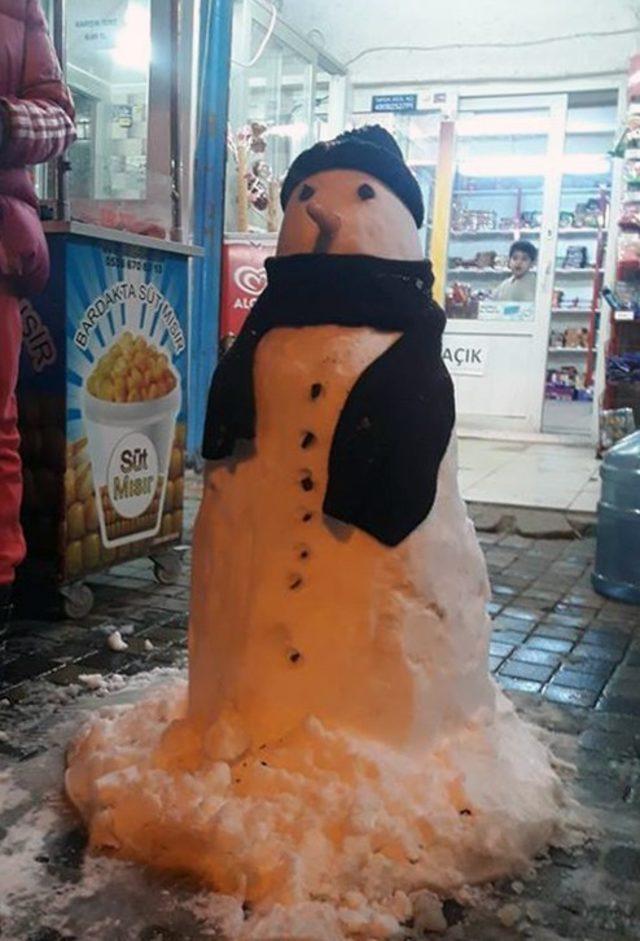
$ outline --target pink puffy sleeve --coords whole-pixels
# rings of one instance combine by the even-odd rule
[[[0,97],[0,111],[4,126],[0,148],[0,166],[6,168],[42,163],[61,154],[75,139],[73,102],[63,79],[60,67],[49,34],[44,16],[38,0],[26,0],[25,44],[21,83],[15,94]]]

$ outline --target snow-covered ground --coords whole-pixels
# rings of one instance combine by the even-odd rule
[[[0,936],[11,941],[86,941],[164,941],[214,938],[230,941],[255,938],[276,941],[342,941],[346,937],[366,939],[388,937],[388,926],[382,918],[357,927],[358,900],[354,897],[352,927],[348,928],[348,913],[339,916],[329,903],[314,902],[296,906],[295,910],[275,909],[268,918],[257,916],[230,896],[216,895],[177,877],[161,876],[120,860],[85,854],[85,834],[62,794],[65,747],[85,717],[99,707],[133,702],[162,686],[183,681],[184,673],[177,669],[160,669],[131,678],[110,677],[92,690],[90,681],[85,688],[60,691],[42,684],[5,730],[6,740],[28,741],[33,748],[32,757],[9,764],[0,775]],[[538,860],[538,867],[522,880],[480,890],[467,889],[443,905],[428,893],[396,900],[399,921],[406,923],[396,938],[418,938],[428,929],[445,938],[492,939],[528,936],[539,940],[563,937],[544,927],[546,898],[536,902],[537,886],[553,862]],[[572,759],[576,740],[570,735],[547,731],[552,749],[563,759]],[[553,728],[558,710],[552,706],[532,706],[526,711]],[[574,849],[576,870],[584,849]]]

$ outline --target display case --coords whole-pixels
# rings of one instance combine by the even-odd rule
[[[222,291],[220,321],[221,350],[228,349],[264,284],[264,259],[274,252],[276,235],[281,222],[280,188],[283,177],[296,155],[316,141],[329,138],[343,129],[345,108],[345,70],[329,55],[300,36],[283,21],[274,5],[264,5],[260,0],[234,0],[225,204],[225,229],[222,251]]]
[[[595,428],[594,401],[602,387],[603,371],[598,362],[601,291],[610,223],[612,168],[609,152],[619,111],[619,88],[577,90],[567,93],[473,97],[459,88],[370,86],[353,89],[353,123],[381,122],[394,136],[421,184],[426,207],[425,252],[434,264],[435,294],[448,313],[442,353],[454,378],[462,428],[484,432],[536,432],[593,437]],[[522,255],[522,241],[529,256],[515,277],[510,255],[512,247]]]
[[[51,0],[48,6],[49,22],[73,97],[77,115],[77,139],[61,162],[39,170],[38,187],[46,218],[109,228],[170,241],[183,241],[183,170],[192,141],[180,130],[189,128],[192,94],[191,59],[194,9],[192,0],[121,0],[106,6],[98,0]]]
[[[631,70],[631,99],[624,129],[615,152],[623,164],[623,189],[621,210],[617,221],[619,230],[617,237],[615,283],[613,291],[609,285],[605,290],[610,319],[608,341],[606,347],[605,383],[600,420],[599,450],[601,454],[618,440],[640,426],[640,91],[634,80],[640,58],[634,57]]]
[[[232,61],[230,86],[225,231],[230,234],[250,233],[254,236],[277,231],[280,221],[279,193],[281,180],[298,153],[316,141],[330,136],[344,125],[344,70],[334,59],[305,40],[283,22],[275,7],[265,6],[258,0],[235,0],[233,10]]]
[[[461,98],[455,122],[455,142],[447,228],[448,236],[442,297],[447,315],[444,352],[456,386],[458,412],[464,427],[481,430],[506,431],[539,430],[547,327],[545,308],[551,289],[550,272],[555,260],[556,225],[551,170],[559,150],[563,126],[563,103],[560,96],[511,96],[503,98]]]
[[[456,121],[443,300],[448,317],[444,348],[456,383],[459,413],[465,427],[477,430],[547,432],[589,437],[592,431],[602,275],[605,258],[611,188],[611,162],[607,155],[615,127],[618,90],[550,95],[460,99]]]
[[[52,596],[62,601],[66,615],[81,618],[91,609],[92,595],[84,577],[141,555],[152,558],[159,581],[174,582],[180,570],[182,532],[189,351],[189,256],[199,253],[183,237],[180,143],[180,23],[187,7],[174,0],[122,0],[106,7],[97,0],[55,0],[48,6],[57,49],[76,103],[78,138],[65,156],[41,171],[38,183],[51,259],[51,277],[43,293],[21,300],[24,339],[18,395],[25,488],[21,515],[29,553],[18,574],[18,591],[27,605],[34,597],[40,607]]]
[[[560,204],[554,286],[552,295],[542,431],[588,435],[592,427],[596,396],[595,389],[602,287],[608,235],[612,177],[611,148],[617,123],[617,94],[610,92],[569,95],[560,187]]]
[[[546,161],[551,117],[547,108],[497,109],[480,105],[473,110],[462,110],[456,125],[457,144],[451,212],[445,308],[449,319],[469,319],[487,321],[533,321],[536,286],[536,261],[532,258],[516,297],[509,298],[507,288],[511,273],[509,266],[509,250],[514,241],[527,240],[537,255],[542,224]]]
[[[413,113],[399,113],[391,110],[387,112],[378,110],[377,96],[370,94],[359,102],[359,108],[352,113],[352,124],[357,127],[372,124],[380,124],[391,133],[401,150],[406,163],[412,170],[420,186],[425,208],[425,224],[420,233],[426,257],[431,257],[435,202],[435,187],[441,147],[442,123],[446,114],[439,108]],[[376,111],[372,110],[375,103]]]

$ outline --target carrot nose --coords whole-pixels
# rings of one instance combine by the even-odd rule
[[[317,202],[312,201],[307,204],[307,213],[318,227],[322,238],[329,241],[335,236],[340,228],[342,220],[339,214],[325,210],[323,206]]]

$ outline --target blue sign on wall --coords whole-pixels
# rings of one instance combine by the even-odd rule
[[[418,96],[415,94],[399,94],[377,95],[372,96],[372,105],[371,110],[378,113],[387,112],[413,112],[417,111],[417,102]]]

